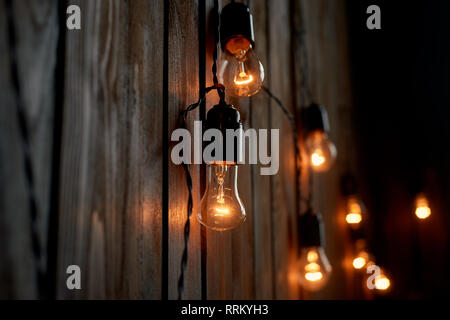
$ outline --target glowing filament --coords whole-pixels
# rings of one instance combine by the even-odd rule
[[[313,166],[317,167],[321,166],[325,163],[326,159],[323,155],[322,151],[320,150],[315,150],[313,154],[311,156],[311,161]]]
[[[346,219],[347,223],[352,224],[357,224],[361,222],[362,220],[361,214],[357,213],[350,213],[346,215]]]
[[[234,82],[237,85],[242,86],[240,85],[245,85],[250,83],[253,81],[253,77],[252,75],[248,75],[244,72],[240,72],[239,77],[235,77]]]
[[[215,208],[216,214],[216,216],[225,216],[229,214],[229,209],[227,208],[221,207],[223,208],[219,207],[217,207]]]
[[[309,251],[307,255],[307,258],[308,262],[314,262],[318,260],[318,256],[317,252],[313,251]]]
[[[322,272],[318,271],[319,272],[307,272],[305,275],[305,279],[309,281],[314,282],[321,280],[323,277],[323,276]]]

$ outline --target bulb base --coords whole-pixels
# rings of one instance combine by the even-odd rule
[[[325,107],[312,103],[309,107],[303,109],[302,113],[303,123],[303,127],[305,128],[306,134],[308,134],[314,131],[321,131],[329,134],[330,128],[327,111],[326,111]]]
[[[221,12],[220,19],[220,34],[222,50],[226,51],[225,50],[227,44],[231,39],[239,37],[243,37],[248,40],[253,48],[255,44],[254,37],[253,18],[249,8],[245,4],[233,2],[224,7]]]
[[[222,104],[218,104],[208,111],[205,126],[205,130],[214,129],[219,130],[221,134],[221,138],[219,142],[214,139],[209,143],[205,144],[203,148],[207,148],[210,144],[220,144],[219,150],[212,150],[211,159],[205,159],[206,164],[225,164],[229,165],[236,164],[241,164],[243,161],[243,152],[242,148],[243,144],[243,126],[240,117],[239,111],[232,105]],[[228,136],[227,131],[230,129],[234,131],[233,136]]]
[[[308,210],[306,213],[299,217],[298,221],[299,243],[300,247],[321,247],[324,242],[324,237],[323,224],[322,219],[320,214],[316,214],[311,211],[313,210]]]

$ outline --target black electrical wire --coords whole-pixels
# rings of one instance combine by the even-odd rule
[[[299,134],[295,117],[279,98],[272,93],[269,88],[263,86],[262,89],[267,93],[270,98],[274,100],[288,119],[290,123],[295,147],[296,169],[296,189],[297,199],[304,201],[307,204],[308,210],[312,208],[313,194],[313,176],[311,168],[308,173],[309,179],[309,195],[307,199],[301,196],[300,188],[301,166],[301,156],[298,135]],[[309,71],[307,49],[305,38],[305,31],[301,30],[298,34],[301,51],[301,67],[303,76],[300,80],[301,96],[302,97],[301,104],[305,106],[312,101],[312,96],[309,84],[309,78],[308,80]]]
[[[262,88],[265,93],[272,99],[273,99],[280,108],[285,116],[286,116],[290,123],[295,151],[295,167],[296,175],[295,173],[296,180],[295,178],[296,188],[296,199],[300,200],[307,201],[309,209],[311,206],[311,201],[302,197],[300,192],[301,162],[301,157],[299,141],[298,136],[299,132],[298,131],[297,123],[293,114],[282,102],[279,98],[272,93],[269,88],[263,86]],[[297,208],[300,209],[297,203]]]
[[[219,13],[218,0],[214,0],[214,20],[216,24],[216,28],[214,30],[215,46],[213,56],[212,75],[213,73],[213,86],[207,87],[205,90],[205,95],[199,99],[196,103],[190,105],[180,113],[180,122],[179,127],[187,129],[186,119],[189,113],[201,105],[205,100],[209,92],[216,90],[220,100],[219,104],[226,104],[225,97],[225,87],[218,82],[217,71],[218,48],[219,42],[219,29],[220,25],[219,21],[220,17]],[[188,250],[190,231],[190,219],[192,215],[193,205],[193,184],[188,164],[183,163],[183,167],[186,175],[186,182],[188,190],[187,219],[184,228],[184,249],[182,254],[180,275],[178,281],[178,300],[183,299],[184,289],[184,277],[188,260]]]
[[[8,43],[10,51],[10,71],[16,103],[16,109],[22,150],[24,159],[23,159],[25,171],[26,186],[28,206],[30,215],[30,231],[32,243],[32,248],[36,267],[38,292],[42,296],[44,273],[41,262],[42,258],[42,252],[38,224],[38,209],[37,200],[35,192],[35,177],[33,169],[30,138],[28,129],[26,112],[22,97],[22,93],[19,76],[19,68],[17,58],[17,38],[15,28],[13,15],[12,0],[8,0],[5,5],[8,25]]]

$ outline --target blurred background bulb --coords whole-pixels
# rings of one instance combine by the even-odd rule
[[[416,216],[420,219],[424,219],[428,218],[431,214],[431,210],[429,206],[429,202],[428,201],[424,194],[418,194],[415,200],[415,212]]]
[[[220,163],[222,164],[209,164],[207,167],[207,183],[206,190],[201,201],[201,210],[198,215],[199,222],[211,230],[222,231],[229,230],[235,228],[245,221],[246,217],[245,209],[239,197],[237,185],[238,167],[236,164]]]
[[[388,290],[391,284],[390,280],[387,276],[386,274],[385,274],[381,271],[380,275],[377,276],[374,281],[375,289],[382,291],[384,291]]]
[[[299,273],[299,281],[302,287],[303,287],[307,290],[312,291],[320,290],[326,284],[330,274],[332,270],[332,268],[328,260],[322,247],[306,247],[301,249],[300,259],[299,260],[297,269]]]
[[[220,82],[226,87],[227,92],[231,95],[241,97],[249,97],[254,95],[261,89],[264,79],[264,67],[253,51],[252,45],[249,40],[244,37],[238,36],[233,38],[232,38],[226,43],[225,50],[225,58],[221,61],[218,74]]]
[[[358,227],[360,224],[363,220],[365,215],[365,208],[363,202],[355,196],[349,196],[346,201],[346,218],[345,216],[346,222],[350,225]]]
[[[319,130],[316,130],[308,134],[305,142],[309,160],[312,170],[318,172],[323,172],[329,170],[334,162],[337,155],[337,151],[335,145],[329,139],[327,134],[323,131]]]
[[[360,251],[359,251],[355,258],[354,258],[352,263],[354,268],[355,269],[359,270],[363,268],[368,264],[369,260],[369,255],[366,251],[362,250]]]

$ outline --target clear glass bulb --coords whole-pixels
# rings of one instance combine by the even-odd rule
[[[322,247],[306,247],[301,249],[300,258],[298,262],[297,269],[299,273],[299,281],[302,287],[309,291],[316,291],[322,289],[326,283],[332,270],[332,268]]]
[[[354,227],[358,227],[364,219],[365,217],[365,207],[361,200],[358,197],[354,196],[349,196],[346,201],[346,222],[350,225]]]
[[[316,130],[308,134],[305,142],[309,160],[312,169],[317,172],[321,172],[328,171],[331,167],[335,160],[337,155],[337,151],[335,145],[329,139],[327,134],[324,131]]]
[[[245,37],[237,37],[228,41],[226,47],[225,58],[220,63],[218,76],[221,83],[226,87],[227,93],[233,96],[242,97],[249,97],[254,95],[261,89],[264,79],[264,67],[254,52],[251,44]]]
[[[428,218],[431,214],[431,211],[428,200],[425,196],[424,194],[419,194],[416,196],[415,203],[415,212],[416,216],[420,219],[424,219]]]
[[[239,197],[237,185],[238,167],[236,164],[211,164],[207,166],[207,183],[206,190],[201,201],[201,210],[198,214],[199,222],[208,228],[213,230],[220,231],[230,230],[239,226],[246,218],[246,214],[245,209]]]

